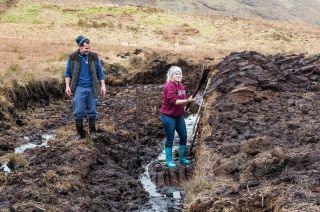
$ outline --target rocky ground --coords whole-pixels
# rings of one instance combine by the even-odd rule
[[[206,122],[201,123],[202,128],[200,146],[207,148],[211,153],[212,160],[206,178],[211,184],[206,197],[196,201],[190,206],[190,211],[206,211],[210,210],[223,211],[320,211],[320,177],[319,173],[320,141],[319,129],[320,125],[319,113],[320,87],[320,56],[292,55],[280,55],[267,56],[254,52],[241,52],[231,54],[222,61],[217,67],[218,72],[214,77],[207,93],[209,100],[213,93],[219,94],[215,100],[207,103],[205,108],[207,115]]]

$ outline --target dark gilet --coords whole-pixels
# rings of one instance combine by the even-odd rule
[[[71,66],[71,90],[74,94],[77,84],[80,74],[80,62],[79,55],[80,53],[78,49],[77,51],[69,55],[69,59],[72,61]],[[99,95],[99,91],[100,85],[99,87],[99,82],[96,69],[95,67],[95,63],[98,59],[98,54],[94,53],[95,52],[90,52],[88,56],[88,60],[90,73],[92,80],[92,87],[94,92],[94,96],[98,96]]]

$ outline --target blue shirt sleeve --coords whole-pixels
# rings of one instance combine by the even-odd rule
[[[102,66],[100,60],[98,60],[100,59],[96,60],[96,64],[94,65],[96,65],[97,75],[99,80],[104,80],[105,78]]]
[[[64,76],[66,78],[71,78],[71,61],[69,58],[66,66],[66,70]]]

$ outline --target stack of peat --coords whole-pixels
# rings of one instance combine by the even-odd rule
[[[209,104],[207,109],[210,113],[208,123],[201,123],[210,127],[211,133],[204,135],[200,135],[202,144],[209,148],[214,162],[210,165],[213,169],[212,173],[208,173],[208,179],[213,187],[206,200],[198,201],[190,206],[191,211],[209,210],[254,211],[320,211],[320,114],[319,110],[320,98],[320,55],[307,57],[303,55],[280,55],[267,56],[254,52],[232,53],[216,66],[218,71],[206,93],[210,96],[214,92],[218,94],[216,101]]]

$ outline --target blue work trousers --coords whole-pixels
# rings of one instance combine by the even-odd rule
[[[168,148],[172,148],[175,131],[177,132],[180,140],[179,143],[179,145],[186,145],[187,139],[187,133],[185,121],[182,115],[178,116],[179,117],[174,117],[163,114],[161,116],[162,123],[165,130],[166,138],[165,147]]]
[[[97,107],[98,97],[94,96],[93,88],[91,87],[85,87],[77,86],[73,97],[73,113],[75,120],[83,120],[83,118],[86,112],[87,112],[87,114],[89,119],[94,119],[94,121],[97,117]]]

